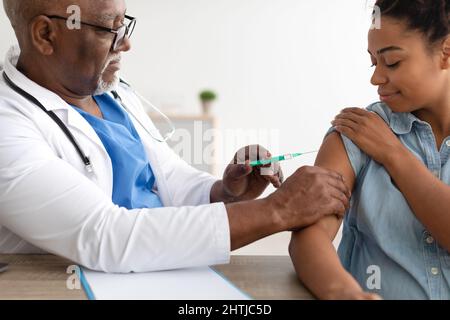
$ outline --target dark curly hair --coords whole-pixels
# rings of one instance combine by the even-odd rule
[[[435,44],[445,39],[450,34],[450,25],[449,21],[450,13],[450,0],[377,0],[375,5],[379,7],[382,16],[384,16],[400,20],[405,22],[409,30],[419,31],[424,35],[431,45]]]

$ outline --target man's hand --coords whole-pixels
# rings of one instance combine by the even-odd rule
[[[349,206],[349,202],[351,194],[345,185],[343,177],[339,174],[328,170],[317,167],[302,167],[295,172],[278,190],[267,198],[269,202],[273,205],[283,229],[288,230],[293,230],[300,229],[315,223],[323,217],[329,215],[335,215],[341,218]]]
[[[249,162],[253,161],[267,159],[273,157],[265,148],[259,145],[253,145],[242,148],[238,151],[231,162],[225,170],[222,181],[216,183],[211,192],[211,202],[217,202],[221,201],[228,203],[257,199],[264,191],[270,183],[276,188],[280,187],[283,180],[283,173],[278,163],[261,167],[251,167]]]

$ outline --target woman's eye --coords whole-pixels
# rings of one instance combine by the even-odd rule
[[[386,66],[391,69],[393,69],[399,66],[400,62],[401,61],[391,64],[386,63]]]
[[[371,66],[371,68],[376,67],[377,64],[375,63],[374,62]]]

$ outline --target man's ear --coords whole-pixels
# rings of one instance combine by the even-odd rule
[[[443,68],[448,69],[450,68],[450,36],[443,41],[442,46],[441,59],[441,63]]]
[[[49,55],[53,54],[56,35],[56,30],[52,20],[45,16],[36,16],[31,22],[30,25],[31,38],[33,46],[37,51],[44,55]]]

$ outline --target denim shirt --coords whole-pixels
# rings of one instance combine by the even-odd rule
[[[404,196],[399,190],[384,167],[369,157],[347,138],[342,136],[347,153],[356,176],[351,205],[344,220],[343,235],[338,251],[342,264],[356,279],[365,291],[373,292],[379,294],[385,299],[450,299],[450,254],[438,244],[425,227],[416,217]],[[375,103],[366,109],[375,112],[383,118],[404,145],[437,177],[450,186],[450,136],[445,139],[440,150],[437,149],[435,138],[430,125],[422,121],[410,113],[393,113],[385,103]],[[440,205],[449,207],[448,213],[450,214],[450,204],[443,203]],[[329,134],[335,129],[330,129]]]

